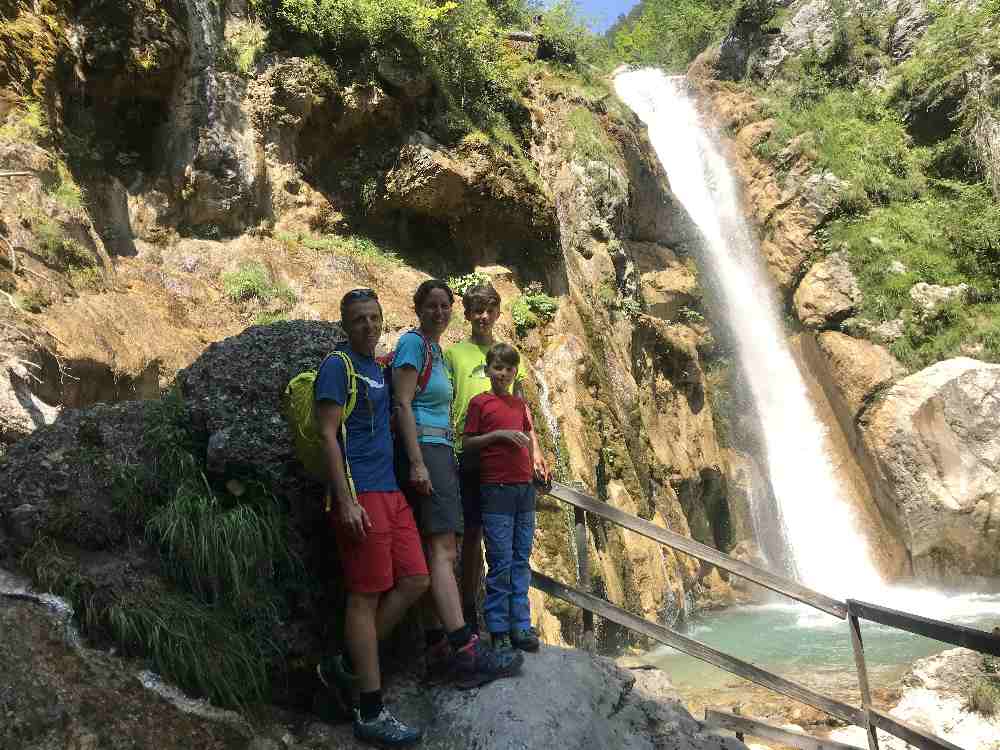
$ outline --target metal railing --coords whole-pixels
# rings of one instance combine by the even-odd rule
[[[873,708],[859,620],[863,619],[999,657],[1000,637],[984,631],[922,617],[855,600],[840,601],[732,557],[720,551],[618,509],[570,487],[554,482],[549,495],[574,507],[578,587],[569,586],[533,570],[532,587],[583,609],[584,644],[593,645],[593,614],[599,616],[736,675],[811,706],[866,731],[870,750],[879,750],[876,728],[902,739],[921,750],[963,750],[952,744]],[[711,647],[678,632],[635,615],[591,593],[588,539],[586,517],[588,513],[696,558],[848,622],[863,706],[854,707]],[[750,718],[707,709],[706,724],[783,742],[790,746],[813,750],[825,748],[842,749],[851,746],[784,730]]]

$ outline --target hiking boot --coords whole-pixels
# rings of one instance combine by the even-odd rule
[[[510,641],[513,647],[523,651],[534,652],[538,651],[540,643],[537,632],[533,626],[526,629],[515,629],[510,632]]]
[[[405,724],[396,718],[388,709],[383,707],[378,716],[370,721],[362,721],[360,711],[355,710],[353,729],[355,737],[361,741],[383,747],[395,747],[409,745],[419,742],[422,738],[423,731]]]
[[[496,651],[511,650],[514,648],[511,641],[510,635],[507,633],[498,633],[492,635],[491,639],[492,643],[492,648]]]
[[[316,664],[316,671],[318,678],[333,699],[339,712],[343,718],[350,718],[357,702],[356,695],[358,688],[358,677],[348,670],[344,662],[344,654],[338,653]]]
[[[432,683],[442,682],[449,678],[454,667],[454,654],[446,637],[442,638],[439,642],[425,650],[425,681]]]
[[[496,679],[511,676],[517,672],[523,663],[523,654],[514,650],[495,650],[484,647],[478,636],[472,636],[467,644],[455,653],[455,683],[457,687],[464,689],[482,686]]]

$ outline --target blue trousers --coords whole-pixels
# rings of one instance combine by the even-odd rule
[[[528,592],[530,581],[529,559],[531,554],[535,524],[535,489],[531,483],[518,484],[483,484],[481,488],[483,531],[488,569],[485,581],[486,589],[483,618],[490,633],[506,633],[513,629],[527,629],[531,626]]]

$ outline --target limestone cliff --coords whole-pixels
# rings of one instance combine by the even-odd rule
[[[73,598],[89,636],[148,656],[149,639],[126,630],[116,615],[161,600],[192,616],[189,595],[217,605],[219,590],[189,591],[195,574],[167,563],[180,550],[144,527],[166,512],[194,512],[185,499],[198,498],[209,517],[243,506],[267,539],[278,506],[279,546],[249,551],[234,585],[255,570],[271,570],[284,593],[275,598],[265,575],[251,616],[228,620],[204,644],[233,639],[267,664],[276,700],[300,706],[311,700],[311,660],[336,642],[336,588],[328,545],[317,535],[316,488],[297,477],[276,399],[288,375],[319,359],[331,344],[319,321],[336,319],[339,296],[357,285],[377,288],[386,311],[386,347],[414,322],[409,295],[423,278],[486,274],[505,298],[499,334],[516,342],[532,364],[529,389],[545,445],[561,480],[576,483],[605,501],[724,550],[749,540],[745,487],[726,478],[746,475],[746,458],[721,447],[707,394],[704,362],[715,343],[702,314],[700,281],[684,250],[692,235],[639,125],[604,86],[536,63],[510,119],[520,131],[456,129],[436,82],[400,49],[380,46],[351,68],[274,43],[248,61],[234,61],[238,40],[261,30],[260,22],[238,1],[221,6],[192,1],[145,4],[15,7],[15,19],[60,62],[44,70],[32,97],[17,88],[0,134],[1,204],[4,361],[0,527],[4,561]],[[692,609],[732,601],[730,585],[712,569],[592,519],[595,588],[610,600],[652,620],[672,622]],[[549,574],[574,583],[575,562],[566,507],[542,502],[534,565]],[[575,609],[533,593],[542,634],[552,643],[577,643],[581,622]],[[157,660],[158,669],[223,703],[235,700],[224,682],[197,683],[181,664]],[[522,306],[543,291],[556,301],[554,315],[525,319]],[[602,648],[619,649],[624,635],[612,628],[599,630]],[[187,405],[155,398],[179,384]],[[460,340],[466,330],[457,315],[444,343]],[[272,634],[281,644],[283,662],[270,652]]]

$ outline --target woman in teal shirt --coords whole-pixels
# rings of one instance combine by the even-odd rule
[[[439,340],[450,322],[454,294],[445,282],[431,278],[420,285],[413,296],[420,327],[403,335],[398,342],[393,360],[393,396],[398,408],[398,427],[404,460],[399,472],[399,478],[412,505],[424,542],[431,579],[431,592],[438,623],[427,630],[428,672],[452,673],[460,687],[473,687],[516,672],[524,661],[520,652],[492,650],[483,646],[464,620],[454,569],[457,548],[456,535],[464,530],[450,415],[453,390],[444,362]],[[428,350],[432,359],[431,373],[424,389],[418,389],[419,376],[425,369]]]

